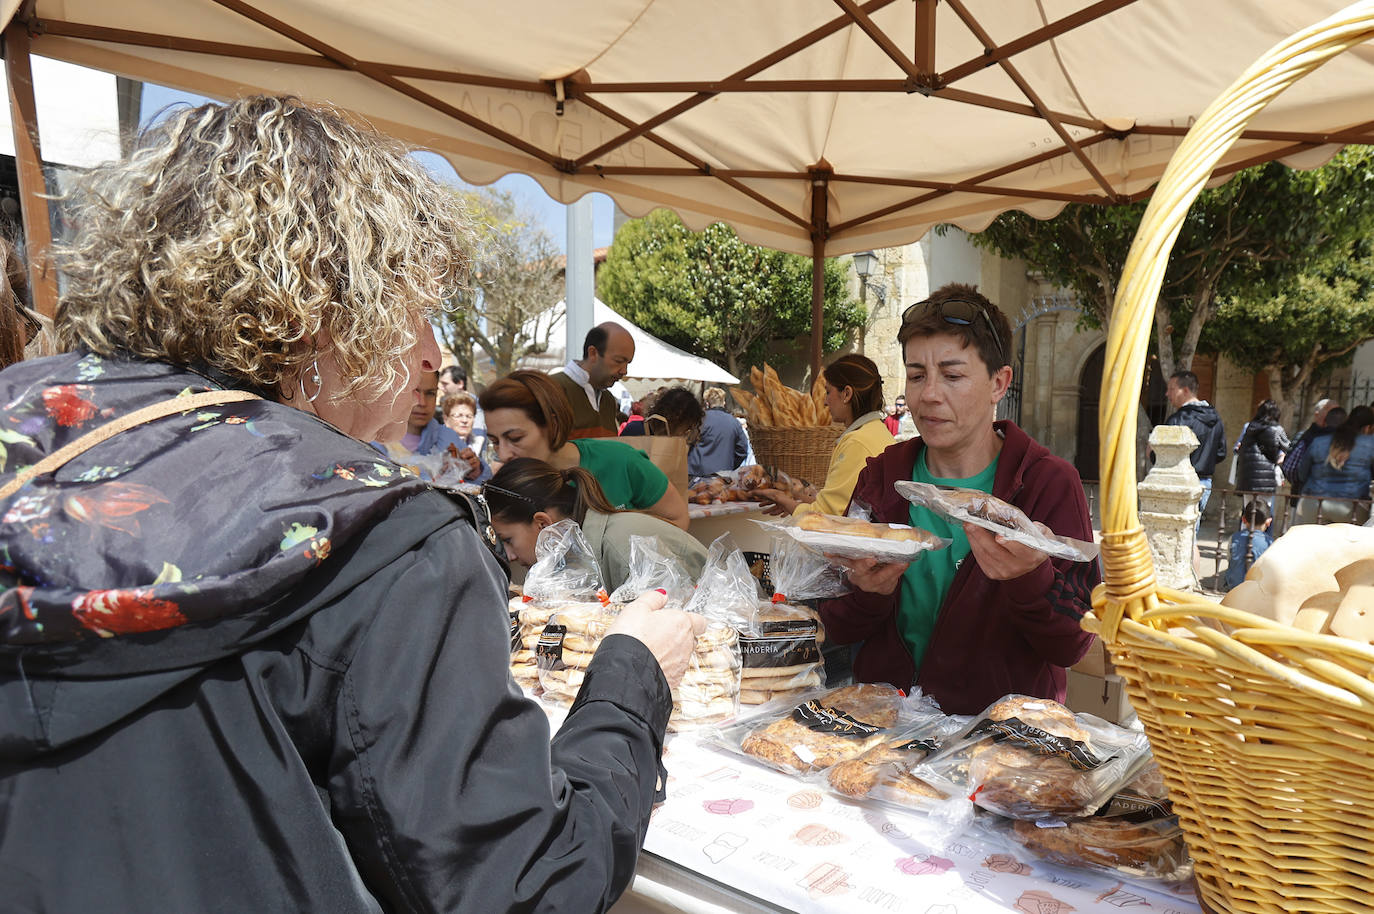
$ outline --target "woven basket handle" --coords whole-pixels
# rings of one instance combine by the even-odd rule
[[[1114,303],[1107,342],[1099,414],[1103,445],[1100,456],[1100,476],[1103,487],[1103,544],[1105,605],[1101,610],[1102,634],[1112,641],[1123,614],[1135,618],[1156,604],[1157,587],[1148,545],[1139,521],[1135,474],[1136,391],[1144,374],[1154,310],[1172,249],[1189,208],[1208,180],[1221,157],[1236,141],[1251,119],[1288,87],[1335,56],[1374,37],[1374,0],[1363,0],[1281,42],[1259,59],[1203,112],[1172,157],[1152,197],[1130,249]]]
[[[0,489],[0,502],[8,499],[34,477],[54,472],[72,459],[115,435],[134,427],[176,413],[181,413],[208,406],[249,400],[260,399],[257,395],[239,390],[215,390],[197,394],[173,397],[125,414],[83,435],[20,472]]]

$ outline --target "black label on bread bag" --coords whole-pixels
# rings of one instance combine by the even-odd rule
[[[815,732],[830,733],[845,737],[858,738],[865,738],[880,732],[884,728],[864,723],[839,710],[821,705],[819,701],[813,699],[794,708],[791,715],[793,719]]]
[[[544,628],[535,647],[537,665],[541,670],[550,671],[564,670],[566,667],[562,659],[563,640],[567,630],[566,626],[554,623],[549,623]]]
[[[968,736],[989,735],[996,743],[1008,742],[1040,755],[1061,757],[1068,761],[1076,770],[1092,770],[1102,765],[1106,760],[1097,758],[1083,743],[1049,733],[1012,717],[998,721],[984,719],[968,731]]]
[[[816,640],[819,625],[815,619],[771,619],[756,622],[756,634],[740,634],[739,641],[743,666],[747,668],[778,668],[820,663],[821,655]]]
[[[1149,797],[1128,788],[1117,793],[1093,815],[1097,817],[1117,819],[1138,824],[1172,816],[1172,806],[1169,800]]]
[[[940,744],[938,740],[931,738],[915,739],[908,742],[893,747],[894,751],[907,752],[922,751],[928,753],[936,752],[940,748]]]
[[[512,654],[520,648],[522,641],[520,631],[521,627],[519,619],[519,610],[509,610],[510,634],[510,645]]]

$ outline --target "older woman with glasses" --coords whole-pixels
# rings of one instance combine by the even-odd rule
[[[1008,692],[1064,700],[1067,667],[1081,659],[1093,640],[1078,624],[1090,605],[1090,590],[1101,579],[1096,565],[1056,559],[978,527],[952,523],[904,500],[894,489],[895,481],[910,480],[982,490],[1009,502],[1057,533],[1091,541],[1092,531],[1085,495],[1077,471],[1009,421],[994,421],[995,407],[1011,386],[1010,325],[1001,311],[969,285],[949,284],[906,310],[898,336],[906,371],[906,399],[920,437],[889,447],[860,473],[852,498],[872,506],[876,521],[913,524],[953,540],[952,545],[906,564],[861,560],[848,563],[856,593],[820,605],[827,631],[836,643],[862,643],[853,662],[856,679],[920,688],[952,713],[974,713]]]

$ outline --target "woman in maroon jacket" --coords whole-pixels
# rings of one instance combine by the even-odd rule
[[[920,435],[869,459],[852,496],[872,508],[874,520],[918,525],[954,540],[949,549],[928,553],[911,564],[883,563],[870,559],[851,562],[850,579],[858,591],[820,606],[827,631],[834,642],[860,644],[853,667],[858,680],[919,687],[951,713],[974,713],[1007,693],[1064,700],[1067,668],[1083,656],[1094,638],[1079,626],[1100,575],[1097,565],[1056,559],[978,527],[955,524],[908,503],[893,488],[898,479],[981,489],[1009,502],[1056,533],[1091,541],[1091,523],[1081,482],[1073,465],[1055,456],[1010,421],[993,421],[994,409],[1009,387],[1013,373],[1007,357],[1011,326],[1001,311],[971,286],[951,283],[905,311],[899,335],[906,371],[906,400]]]

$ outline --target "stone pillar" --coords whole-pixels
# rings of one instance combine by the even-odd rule
[[[1202,489],[1189,458],[1199,441],[1193,431],[1186,426],[1158,425],[1150,433],[1149,442],[1157,461],[1137,487],[1141,522],[1147,537],[1159,582],[1164,586],[1182,590],[1196,589],[1193,561],[1196,525]]]

